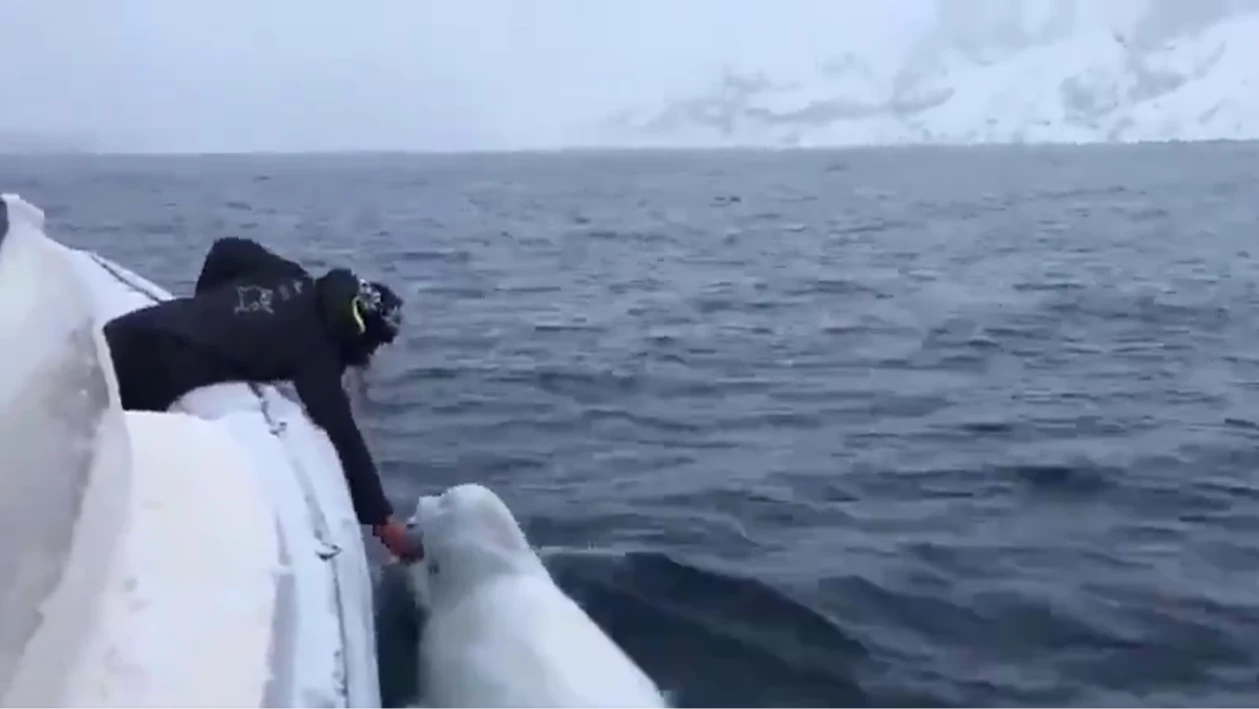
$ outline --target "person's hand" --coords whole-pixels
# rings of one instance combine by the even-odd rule
[[[404,562],[413,562],[423,557],[423,551],[408,535],[406,526],[393,520],[389,520],[384,523],[373,528],[373,532],[391,554]]]

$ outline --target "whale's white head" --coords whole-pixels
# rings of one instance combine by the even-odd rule
[[[476,586],[506,575],[547,573],[543,565],[514,516],[501,498],[488,488],[477,484],[463,484],[451,488],[437,496],[426,495],[419,498],[415,512],[407,522],[423,544],[424,558],[412,566],[412,585],[418,605],[426,609],[466,594]]]

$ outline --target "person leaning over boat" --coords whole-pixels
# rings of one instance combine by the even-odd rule
[[[124,410],[166,411],[175,401],[193,389],[218,383],[292,381],[310,419],[326,431],[340,459],[358,521],[368,526],[394,556],[410,561],[421,553],[411,545],[405,526],[395,520],[373,460],[355,420],[341,378],[347,367],[366,368],[377,350],[395,339],[401,326],[402,300],[384,284],[365,281],[348,270],[338,267],[315,279],[300,265],[276,255],[253,240],[222,237],[211,246],[192,295],[161,302],[110,320],[103,328],[116,371]]]

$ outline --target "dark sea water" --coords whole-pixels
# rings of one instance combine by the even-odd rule
[[[53,237],[106,254],[176,290],[188,291],[209,241],[224,234],[252,236],[314,266],[347,263],[398,284],[409,301],[406,340],[376,370],[362,420],[400,510],[408,512],[416,495],[463,481],[483,481],[504,495],[565,586],[682,705],[1256,705],[1259,696],[1259,152],[1252,144],[1128,148],[440,157],[0,158],[0,185],[45,207]],[[409,621],[386,582],[381,612],[387,700],[414,701]]]

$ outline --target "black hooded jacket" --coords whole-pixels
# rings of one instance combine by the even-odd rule
[[[341,378],[347,364],[358,359],[360,343],[349,305],[358,290],[358,278],[346,269],[335,269],[315,279],[300,266],[273,253],[250,239],[222,238],[213,244],[196,285],[194,298],[176,298],[123,316],[107,326],[172,336],[221,363],[222,376],[213,376],[220,381],[292,381],[310,419],[326,432],[338,453],[359,522],[375,526],[386,521],[392,513],[372,458],[354,418]]]

